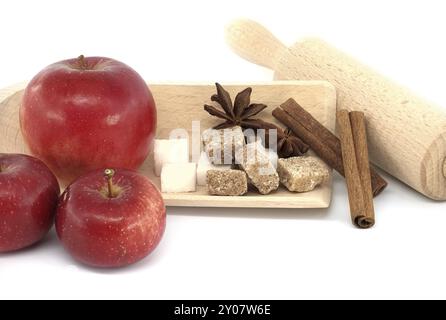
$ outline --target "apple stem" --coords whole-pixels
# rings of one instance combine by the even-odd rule
[[[108,188],[108,194],[109,198],[114,198],[115,196],[113,192],[113,190],[112,179],[115,173],[116,172],[112,169],[105,169],[104,174],[107,180]]]
[[[80,55],[78,58],[79,68],[82,70],[86,70],[88,69],[88,65],[85,59],[85,56],[84,55]]]

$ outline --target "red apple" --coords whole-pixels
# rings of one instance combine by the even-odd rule
[[[130,67],[120,62],[108,58],[96,57],[85,58],[82,56],[77,59],[62,61],[49,66],[36,75],[26,88],[20,112],[21,127],[24,138],[32,153],[45,162],[62,181],[70,182],[82,174],[104,167],[118,167],[130,169],[137,169],[147,157],[154,137],[156,126],[156,109],[152,95],[143,79]]]
[[[53,224],[55,211],[60,190],[56,177],[54,175],[43,162],[35,158],[29,156],[16,154],[0,154],[0,252],[6,252],[18,250],[29,246],[41,240],[48,232]]]
[[[94,171],[79,178],[70,185],[63,194],[59,203],[56,216],[56,230],[61,241],[68,252],[76,259],[90,266],[107,268],[127,266],[141,260],[152,252],[160,241],[164,232],[166,221],[166,210],[161,194],[148,178],[134,171],[122,169],[113,170],[112,169]]]

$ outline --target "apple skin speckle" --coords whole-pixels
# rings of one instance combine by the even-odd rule
[[[31,246],[39,241],[46,235],[53,225],[56,207],[60,190],[58,182],[54,175],[43,162],[37,159],[26,155],[14,154],[0,154],[0,253],[15,251]]]
[[[166,222],[166,209],[161,194],[148,178],[132,170],[116,169],[112,181],[114,196],[109,198],[107,190],[108,184],[102,168],[79,178],[68,187],[62,196],[57,209],[56,222],[57,233],[66,250],[77,260],[87,265],[102,268],[112,268],[128,266],[141,260],[150,254],[158,245],[164,233]]]

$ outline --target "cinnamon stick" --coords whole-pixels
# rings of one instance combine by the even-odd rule
[[[362,185],[364,194],[365,214],[365,219],[360,218],[357,222],[361,227],[368,227],[369,224],[374,224],[375,219],[373,199],[373,194],[371,184],[371,175],[369,161],[366,127],[364,113],[355,111],[349,113],[356,153],[356,157]],[[370,218],[373,221],[369,221]]]
[[[310,131],[305,128],[303,124],[295,120],[291,115],[280,108],[276,108],[273,112],[273,116],[288,127],[303,141],[310,146],[311,149],[320,157],[332,168],[339,172],[340,174],[344,176],[344,170],[342,160],[335,151],[327,146],[325,141],[319,138],[317,131]]]
[[[333,133],[324,126],[302,107],[293,99],[290,99],[281,105],[282,109],[291,115],[295,119],[299,119],[299,123],[301,123],[305,128],[308,131],[317,133],[318,138],[322,141],[330,148],[335,151],[339,151],[339,155],[341,152],[341,147],[340,142]]]
[[[364,119],[363,114],[359,112],[349,115],[348,110],[342,110],[337,112],[337,119],[343,159],[346,181],[348,192],[352,221],[358,228],[371,228],[375,223],[375,218],[373,206],[373,199],[371,187],[366,135]]]
[[[288,127],[320,157],[331,167],[345,177],[344,168],[342,158],[341,144],[338,138],[326,128],[304,109],[293,99],[289,99],[279,107],[273,111],[274,117]],[[371,171],[371,187],[373,192],[373,196],[377,196],[388,184],[372,167]]]

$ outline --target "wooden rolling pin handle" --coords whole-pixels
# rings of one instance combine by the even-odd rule
[[[236,53],[245,59],[259,65],[272,69],[274,69],[277,58],[286,50],[288,50],[286,46],[279,41],[273,34],[260,24],[251,20],[242,19],[231,22],[227,27],[225,35],[226,41],[232,49]]]

